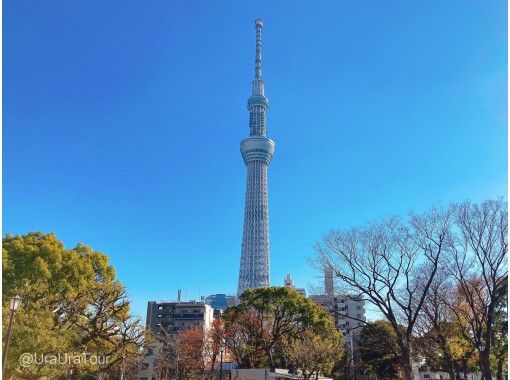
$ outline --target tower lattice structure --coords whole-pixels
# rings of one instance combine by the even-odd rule
[[[269,222],[268,197],[268,169],[275,147],[274,141],[266,137],[266,112],[268,108],[268,100],[264,95],[264,83],[262,77],[262,32],[263,22],[260,18],[255,21],[256,33],[255,77],[252,83],[252,94],[248,99],[250,137],[241,140],[241,151],[247,170],[244,222],[238,288],[238,296],[247,288],[257,288],[269,286]]]

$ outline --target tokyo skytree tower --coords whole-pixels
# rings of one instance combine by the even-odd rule
[[[266,112],[268,108],[268,100],[264,95],[264,83],[262,79],[262,32],[263,22],[260,18],[255,21],[256,33],[255,78],[252,83],[252,94],[248,99],[250,137],[241,141],[241,151],[247,170],[246,192],[243,235],[238,286],[238,296],[247,288],[269,287],[269,225],[268,202],[268,169],[275,147],[274,142],[266,137]]]

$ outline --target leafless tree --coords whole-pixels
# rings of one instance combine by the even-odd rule
[[[360,294],[369,302],[376,306],[391,324],[397,336],[397,342],[402,354],[404,380],[412,380],[411,343],[417,319],[430,286],[437,272],[439,261],[447,245],[451,215],[450,210],[434,209],[422,215],[412,215],[405,222],[395,218],[346,231],[332,231],[324,236],[321,242],[316,245],[316,258],[314,262],[317,269],[321,271],[328,267],[332,269],[336,278],[350,291],[355,294]]]
[[[111,344],[107,353],[108,360],[105,366],[101,368],[100,374],[109,378],[113,378],[121,380],[127,380],[133,378],[137,375],[137,370],[138,364],[143,355],[143,344],[146,333],[143,325],[139,318],[130,318],[119,322],[115,327],[115,335],[110,336],[109,341]]]
[[[151,355],[153,356],[154,364],[154,374],[157,380],[168,380],[174,378],[180,379],[179,360],[177,348],[177,335],[163,328],[159,330],[159,335],[153,338],[155,342],[152,344],[151,351]]]
[[[489,361],[493,343],[495,319],[498,308],[506,303],[502,301],[506,298],[508,274],[507,256],[508,242],[508,217],[507,204],[502,199],[485,201],[479,204],[466,202],[455,207],[454,230],[455,237],[452,241],[451,248],[451,255],[448,261],[448,268],[456,283],[455,299],[451,303],[451,309],[462,325],[467,326],[465,335],[479,352],[480,365],[485,379],[493,379]]]

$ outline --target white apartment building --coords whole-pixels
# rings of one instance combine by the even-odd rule
[[[333,279],[333,274],[331,270],[326,269],[324,283],[325,294],[313,295],[309,297],[312,301],[326,309],[330,313],[333,318],[337,328],[344,336],[344,343],[354,343],[366,321],[365,311],[365,301],[360,295],[348,294],[341,294],[335,293]]]

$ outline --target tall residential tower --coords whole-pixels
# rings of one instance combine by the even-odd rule
[[[241,141],[241,151],[247,170],[244,223],[238,286],[238,296],[247,288],[257,288],[269,286],[269,225],[268,202],[268,169],[275,147],[274,142],[266,137],[266,112],[268,108],[268,100],[264,95],[264,83],[262,79],[262,32],[263,22],[260,18],[255,21],[256,33],[255,78],[252,83],[252,94],[248,99],[250,137]]]

